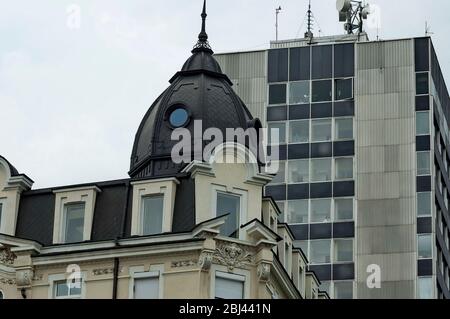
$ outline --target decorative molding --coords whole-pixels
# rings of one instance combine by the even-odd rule
[[[0,283],[7,285],[15,285],[16,283],[14,279],[12,279],[0,278]]]
[[[17,257],[11,250],[9,247],[5,247],[5,249],[0,250],[0,264],[7,265],[5,266],[9,266],[13,265],[14,261]]]
[[[18,287],[29,286],[31,286],[32,281],[34,277],[34,273],[33,269],[27,268],[25,269],[21,269],[16,271],[16,282]]]
[[[262,262],[258,265],[257,270],[257,274],[259,281],[264,282],[268,282],[268,281],[270,277],[271,264],[264,262]]]
[[[206,250],[202,252],[199,258],[198,265],[200,266],[201,270],[207,272],[210,270],[214,257],[214,253],[215,252]]]
[[[251,253],[244,248],[239,245],[233,243],[231,244],[219,244],[215,251],[214,256],[214,261],[227,267],[230,272],[235,268],[239,268],[243,266],[247,263],[251,263],[253,259],[252,253]]]
[[[98,276],[102,275],[113,274],[114,272],[114,268],[104,268],[102,269],[94,269],[92,272],[94,276]]]
[[[197,265],[197,262],[193,260],[186,260],[184,261],[174,261],[171,263],[171,267],[174,268],[191,267]]]
[[[42,274],[40,275],[34,274],[34,276],[32,280],[35,281],[41,281],[43,280],[43,276]]]

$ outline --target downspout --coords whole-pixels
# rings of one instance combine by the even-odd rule
[[[117,246],[119,246],[118,240],[125,237],[126,227],[126,220],[129,202],[130,185],[130,181],[127,181],[125,185],[126,185],[126,197],[124,209],[122,217],[122,227],[120,236],[116,239],[115,244]],[[117,299],[118,287],[118,277],[119,275],[120,261],[118,257],[114,258],[113,275],[113,286],[112,299],[115,300]]]

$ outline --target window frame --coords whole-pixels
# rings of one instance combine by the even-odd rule
[[[354,98],[354,77],[346,77],[342,78],[334,78],[333,89],[333,101],[346,101],[353,100]],[[347,81],[350,80],[351,82],[351,97],[342,99],[338,99],[337,96],[337,91],[336,86],[337,88],[336,82],[339,81]]]
[[[300,144],[308,144],[312,142],[311,136],[312,130],[312,123],[311,119],[303,119],[301,120],[294,120],[286,121],[290,124],[289,125],[287,132],[288,134],[287,139],[287,143],[295,145]],[[292,124],[302,123],[303,122],[308,123],[308,134],[307,141],[305,142],[299,142],[295,141],[295,143],[292,138]]]
[[[62,215],[61,240],[62,243],[67,244],[71,244],[78,243],[78,241],[76,242],[68,242],[66,236],[67,238],[67,221],[68,207],[73,206],[83,206],[83,231],[81,243],[82,242],[86,240],[85,232],[86,218],[87,211],[86,213],[86,202],[80,202],[82,201],[78,202],[68,202],[63,204]]]
[[[417,209],[416,214],[418,218],[427,217],[431,217],[433,213],[432,205],[433,207],[432,200],[433,202],[432,196],[432,192],[417,192],[416,199],[416,205]],[[429,207],[430,213],[426,215],[420,214],[419,213],[419,194],[423,194],[421,195],[427,194],[428,196],[427,200],[429,199],[430,204]]]
[[[152,265],[147,268],[143,266],[137,266],[129,268],[129,290],[128,299],[134,299],[135,288],[135,284],[134,279],[137,278],[154,278],[158,277],[159,282],[158,293],[158,299],[163,299],[164,295],[164,264],[159,264],[157,265]],[[158,274],[158,276],[155,275]]]
[[[417,281],[417,298],[424,300],[429,298],[423,298],[420,294],[420,279],[427,279],[431,281],[433,287],[433,276],[418,276]],[[431,298],[429,299],[433,299],[435,295],[435,292],[433,288],[431,292]]]
[[[333,141],[333,118],[332,118],[326,117],[328,118],[323,118],[311,119],[310,124],[310,136],[309,140],[311,144],[322,143],[329,143]],[[313,123],[316,122],[326,122],[324,121],[329,121],[330,123],[330,139],[326,140],[314,140],[313,133]]]
[[[430,95],[430,88],[431,90],[430,83],[430,72],[428,71],[423,71],[419,72],[416,72],[415,75],[415,95],[418,96],[425,96]],[[420,75],[424,75],[425,73],[427,76],[427,92],[425,93],[419,93],[418,90],[418,78]]]
[[[165,209],[164,205],[165,200],[165,196],[164,192],[159,194],[150,194],[141,196],[140,201],[141,199],[140,212],[140,223],[139,221],[140,227],[140,233],[144,236],[150,236],[159,234],[164,233],[164,215]],[[145,234],[144,230],[145,230],[144,220],[145,216],[145,210],[144,212],[145,207],[144,203],[145,199],[149,199],[147,198],[161,198],[162,202],[161,223],[161,231],[157,233],[153,234]]]
[[[211,267],[210,276],[210,299],[216,299],[216,277],[219,272],[219,278],[238,281],[242,278],[244,278],[243,283],[243,300],[250,298],[250,281],[251,275],[249,271],[243,269],[235,268],[231,274],[227,268],[227,267],[221,265],[217,265],[213,264]]]
[[[418,234],[417,237],[417,259],[420,260],[425,260],[432,259],[433,257],[434,252],[433,245],[433,235],[431,234]],[[429,237],[430,239],[430,255],[431,256],[427,257],[420,256],[419,251],[420,250],[419,239],[422,237]]]
[[[337,223],[346,222],[353,222],[355,219],[355,198],[353,197],[335,197],[334,196],[332,206],[333,204],[332,210],[332,214],[333,214],[332,218],[333,222]],[[340,201],[338,200],[347,200],[352,201],[352,218],[350,219],[340,219],[338,220],[336,216],[337,216],[336,210],[338,205],[336,205],[336,201]]]
[[[420,152],[416,152],[416,174],[418,177],[421,176],[429,176],[433,173],[431,172],[432,168],[431,151],[418,151]],[[420,172],[419,171],[419,154],[428,154],[428,174],[423,174]]]
[[[285,179],[288,185],[295,185],[308,184],[311,182],[310,175],[310,171],[311,159],[307,158],[309,159],[297,159],[285,161],[287,162],[287,178]],[[295,182],[291,181],[291,172],[290,167],[291,169],[291,163],[295,163],[293,162],[306,162],[308,163],[307,167],[308,167],[307,171],[308,177],[307,176],[307,181],[303,182]]]
[[[416,128],[415,132],[416,136],[429,136],[431,133],[431,129],[432,125],[430,117],[430,111],[426,110],[428,111],[416,111],[415,114],[415,120],[416,120],[415,124]],[[423,114],[427,114],[428,124],[427,122],[428,130],[426,133],[419,133],[418,130],[418,122],[419,118],[418,115],[425,115]]]
[[[311,158],[310,161],[310,176],[309,181],[310,179],[310,184],[324,183],[328,183],[333,181],[334,172],[333,167],[333,157],[325,157],[323,158]],[[321,180],[319,181],[313,180],[312,175],[313,177],[313,164],[312,166],[313,161],[326,161],[324,160],[329,160],[330,162],[330,178],[327,180]]]
[[[351,282],[352,292],[352,299],[356,298],[355,297],[355,281],[351,280],[335,280],[337,281],[333,281],[333,298],[336,298],[336,284],[342,283],[346,283],[350,284]],[[345,299],[340,299],[343,300]]]
[[[311,79],[311,81],[310,88],[311,86],[310,93],[310,98],[311,104],[322,103],[332,103],[334,100],[334,79],[332,78],[325,78],[323,79]],[[313,88],[313,83],[315,83],[316,82],[330,82],[331,84],[331,92],[330,99],[328,100],[324,100],[314,101]]]
[[[344,264],[353,263],[355,260],[355,242],[353,238],[333,238],[333,264]],[[338,242],[351,242],[352,250],[352,256],[351,260],[349,260],[341,261],[337,260],[338,252],[337,254],[338,250],[337,248],[338,246]]]
[[[86,274],[85,272],[81,272],[80,276],[81,284],[81,293],[78,295],[73,295],[63,296],[57,297],[56,294],[57,285],[55,285],[59,282],[66,281],[67,283],[67,278],[68,274],[61,274],[49,275],[48,278],[49,285],[48,294],[48,299],[85,299],[86,297]]]
[[[310,224],[310,199],[297,199],[295,200],[288,200],[286,201],[287,205],[287,211],[285,207],[285,220],[288,225],[306,225]],[[307,211],[306,220],[308,221],[301,223],[293,223],[289,222],[289,220],[288,216],[290,212],[290,204],[293,202],[301,202],[299,201],[308,203],[307,204]]]
[[[344,141],[351,141],[355,139],[355,122],[354,117],[344,116],[346,117],[335,117],[333,123],[334,121],[333,130],[333,141],[339,141],[337,142]],[[341,120],[351,120],[352,122],[352,137],[350,138],[339,138],[337,132],[338,127],[337,122]]]
[[[287,105],[289,101],[290,95],[289,90],[289,86],[290,88],[289,82],[285,81],[287,82],[279,82],[269,83],[268,85],[269,87],[267,93],[268,97],[267,98],[267,103],[268,107],[279,106]],[[271,87],[280,86],[281,86],[284,85],[285,87],[285,101],[282,103],[270,103],[270,98],[271,96],[270,91]]]
[[[309,199],[309,224],[328,224],[333,222],[333,218],[332,214],[333,208],[333,198],[312,198],[314,199]],[[313,212],[312,210],[313,202],[318,202],[321,201],[329,201],[330,205],[329,216],[329,220],[321,221],[313,221]]]
[[[287,169],[288,161],[286,160],[279,160],[277,161],[273,161],[278,163],[278,167],[280,167],[284,166],[284,177],[283,182],[277,182],[279,181],[273,182],[273,181],[279,174],[280,172],[280,170],[277,171],[279,172],[275,175],[274,179],[268,184],[269,186],[282,185],[286,184],[287,180]]]
[[[311,265],[328,265],[333,264],[333,257],[332,253],[333,247],[332,242],[333,244],[333,239],[329,238],[331,239],[319,239],[309,240],[309,261]],[[312,247],[313,243],[320,242],[324,242],[327,241],[329,242],[329,262],[327,262],[317,263],[312,260]]]
[[[289,121],[271,121],[267,123],[267,140],[268,138],[267,144],[268,146],[272,146],[287,145],[289,136],[288,137],[289,131]],[[279,139],[278,143],[272,143],[271,138],[271,130],[270,125],[274,125],[272,124],[284,124],[284,141],[281,141],[281,139]],[[279,134],[279,136],[280,138],[281,134]]]
[[[287,92],[288,90],[287,104],[290,105],[306,105],[311,104],[312,99],[311,94],[312,90],[311,85],[312,87],[312,81],[310,80],[300,80],[298,81],[289,81],[288,83],[288,87]],[[308,102],[296,102],[291,100],[292,96],[291,94],[292,90],[291,86],[294,84],[298,84],[299,83],[308,83]]]
[[[355,163],[354,156],[345,156],[341,157],[334,157],[333,159],[334,165],[334,170],[333,181],[351,181],[355,179]],[[340,178],[339,179],[337,175],[338,171],[337,166],[338,168],[337,162],[340,160],[351,160],[352,162],[352,177]]]

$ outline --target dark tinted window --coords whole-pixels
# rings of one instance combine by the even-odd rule
[[[269,104],[273,105],[274,104],[286,104],[286,84],[277,84],[273,85],[270,85],[269,90]]]
[[[277,49],[275,50],[270,50],[268,54],[268,79],[269,83],[288,81],[288,49]]]
[[[313,81],[312,84],[312,102],[324,102],[331,101],[332,97],[332,81],[330,80],[324,80],[322,81]]]
[[[271,107],[267,109],[267,121],[282,121],[287,120],[287,107],[285,106],[282,106],[278,107]]]
[[[415,63],[416,71],[428,71],[429,69],[429,39],[427,38],[423,38],[419,39],[415,39]]]
[[[310,50],[309,46],[304,48],[296,48],[290,49],[290,81],[306,80],[310,80]]]
[[[312,48],[312,79],[317,79],[332,78],[332,46],[317,46]]]
[[[354,44],[342,44],[340,45],[335,45],[334,50],[334,73],[335,71],[334,77],[350,77],[354,76]]]
[[[417,73],[416,76],[416,93],[417,95],[421,95],[428,94],[429,92],[429,77],[427,72],[425,73]]]
[[[335,81],[335,100],[344,100],[353,98],[353,79],[351,78],[349,79],[339,79]]]

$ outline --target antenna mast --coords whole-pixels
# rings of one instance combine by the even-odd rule
[[[276,16],[276,25],[275,23],[276,31],[276,41],[278,41],[278,17],[280,13],[282,10],[281,6],[279,6],[276,10],[275,8]]]
[[[344,28],[348,34],[353,34],[355,30],[358,30],[358,34],[363,33],[363,22],[367,19],[370,12],[370,8],[369,5],[364,5],[362,1],[344,0],[337,0],[336,6],[339,13],[339,22],[345,22]]]
[[[309,38],[311,40],[313,37],[313,31],[312,33],[313,27],[313,14],[311,8],[311,0],[309,0],[309,5],[307,13],[307,31],[305,34],[305,38]]]

